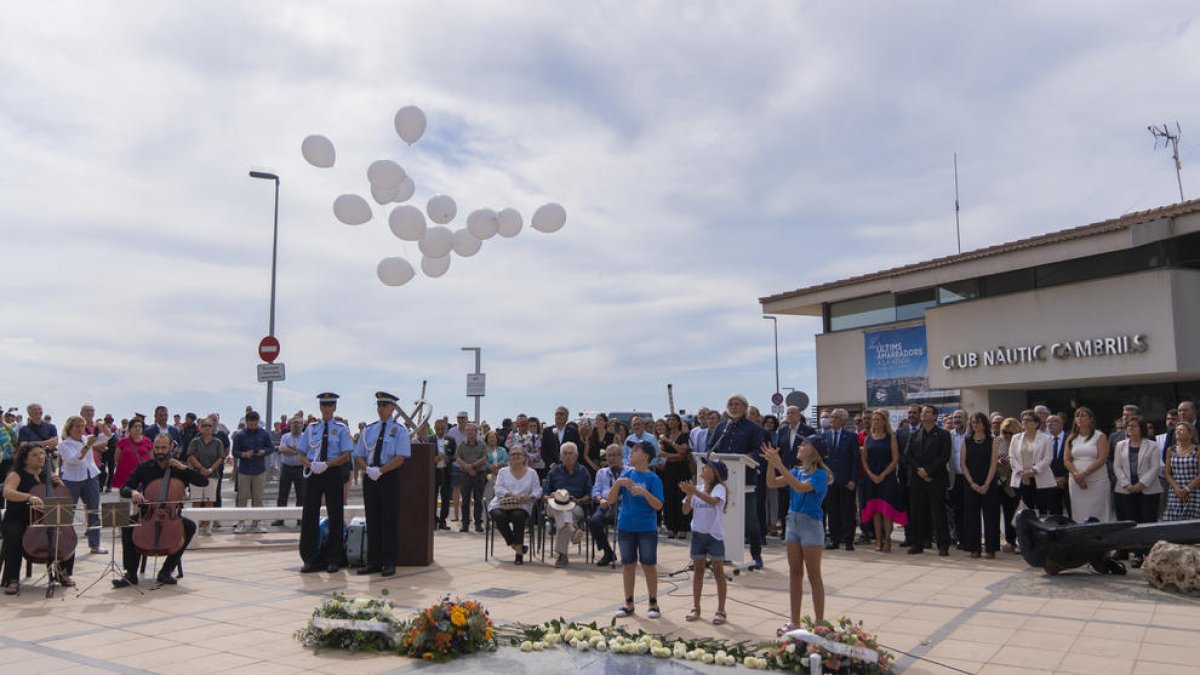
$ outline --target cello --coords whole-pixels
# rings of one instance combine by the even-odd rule
[[[171,475],[172,470],[169,463],[163,476],[150,482],[142,493],[146,500],[141,506],[141,512],[138,526],[133,528],[132,537],[135,548],[144,555],[152,556],[171,555],[180,551],[184,547],[185,535],[182,518],[182,509],[186,494],[186,483],[181,479]]]
[[[58,564],[73,557],[78,541],[78,537],[73,525],[46,526],[32,524],[45,517],[45,505],[52,499],[58,499],[64,502],[70,502],[70,493],[65,485],[53,485],[53,461],[47,452],[42,471],[42,482],[29,490],[29,494],[42,500],[44,508],[30,507],[30,525],[26,530],[22,538],[22,547],[27,561],[36,564],[45,564],[50,565],[47,597],[52,597],[54,585],[57,581],[67,576]]]

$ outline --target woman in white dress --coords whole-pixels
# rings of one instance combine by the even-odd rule
[[[1094,413],[1086,407],[1079,407],[1075,414],[1073,430],[1067,440],[1064,455],[1064,465],[1071,477],[1069,484],[1073,520],[1079,523],[1112,521],[1112,488],[1107,472],[1107,461],[1109,454],[1109,447],[1106,435],[1096,429]]]

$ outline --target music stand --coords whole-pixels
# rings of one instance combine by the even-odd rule
[[[124,570],[114,561],[117,548],[118,534],[122,528],[130,526],[131,520],[131,514],[128,502],[101,504],[101,527],[110,529],[111,537],[109,562],[98,578],[77,594],[79,598],[98,583],[106,578],[111,574],[123,578],[125,574]],[[143,591],[135,586],[130,586],[140,594],[144,595]]]
[[[33,516],[34,510],[30,510],[31,518],[30,527],[54,528],[67,526],[74,527],[74,506],[69,498],[53,497],[44,498],[40,517]],[[54,594],[54,589],[63,574],[61,563],[58,557],[58,548],[56,545],[51,553],[51,559],[47,564],[47,571],[44,576],[47,580],[46,598],[52,598]]]

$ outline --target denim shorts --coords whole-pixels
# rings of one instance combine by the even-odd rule
[[[787,517],[786,542],[798,544],[802,546],[822,546],[825,542],[824,524],[821,520],[800,512],[790,512]]]
[[[622,531],[618,530],[617,537],[620,554],[620,560],[623,565],[635,564],[639,562],[645,565],[657,565],[657,547],[658,535],[657,531],[635,532]]]
[[[715,561],[720,561],[724,560],[725,554],[725,541],[714,538],[711,534],[696,532],[692,532],[691,536],[690,551],[690,557],[694,559],[706,558]]]

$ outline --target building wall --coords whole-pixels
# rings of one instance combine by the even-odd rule
[[[862,330],[850,330],[834,333],[818,334],[815,339],[817,359],[817,395],[815,403],[822,405],[862,402],[866,396],[864,339]]]
[[[1178,378],[1182,372],[1200,371],[1200,356],[1189,351],[1181,360],[1181,351],[1200,340],[1200,318],[1185,310],[1189,298],[1200,298],[1200,272],[1162,269],[932,308],[926,312],[931,387],[949,389],[1050,387],[1101,381],[1145,381]],[[1136,334],[1145,334],[1148,347],[1144,352],[1062,359],[1050,355],[1053,343]],[[984,365],[985,351],[1043,344],[1042,360],[1009,365]],[[977,365],[947,370],[942,366],[945,355],[976,354]]]

